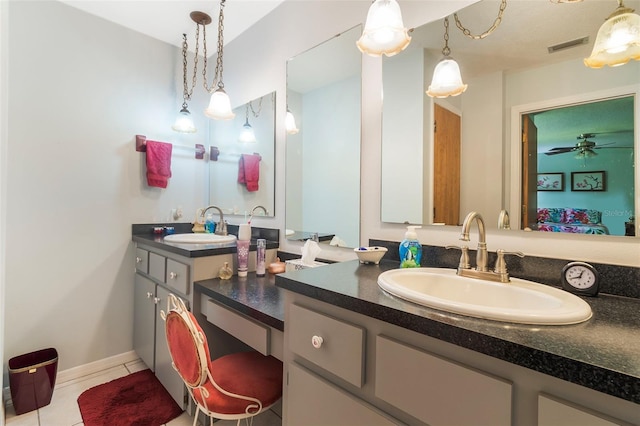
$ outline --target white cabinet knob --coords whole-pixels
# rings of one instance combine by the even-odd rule
[[[136,263],[140,263],[142,262],[142,258],[138,257],[136,257]]]
[[[161,299],[157,297],[154,298],[154,303],[157,304],[159,304],[161,301]]]
[[[146,298],[150,298],[154,296],[153,295],[151,292],[147,292],[146,296],[148,297]]]
[[[174,272],[170,272],[169,275],[170,279],[176,279],[178,275],[178,274]]]
[[[317,349],[320,349],[323,343],[323,338],[320,336],[318,336],[314,335],[311,340],[312,346]]]

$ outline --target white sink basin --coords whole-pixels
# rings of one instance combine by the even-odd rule
[[[385,271],[378,278],[378,285],[386,291],[396,296],[427,307],[469,316],[500,321],[525,324],[563,325],[579,323],[588,320],[592,314],[590,306],[583,300],[577,296],[560,289],[520,279],[514,278],[508,284],[457,276],[454,269],[428,268],[410,268]]]
[[[164,242],[177,243],[200,244],[218,244],[236,242],[236,235],[227,235],[225,236],[207,233],[186,233],[184,234],[178,234],[168,235],[164,237]]]

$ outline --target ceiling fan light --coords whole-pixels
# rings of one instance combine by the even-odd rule
[[[623,65],[630,61],[631,59],[640,60],[640,15],[633,13],[634,9],[626,8],[621,4],[607,19],[598,32],[591,55],[584,60],[585,65],[591,68],[601,68],[605,65],[612,67]]]
[[[452,57],[445,57],[436,65],[431,84],[426,92],[430,97],[443,98],[450,96],[456,96],[462,93],[467,89],[467,85],[462,82],[459,65],[457,63]]]
[[[365,25],[361,38],[356,43],[360,51],[371,56],[380,57],[383,53],[387,56],[392,56],[404,50],[409,44],[411,40],[408,29],[404,27],[400,8],[396,0],[376,0],[369,8]]]
[[[184,104],[179,112],[173,125],[172,124],[172,129],[177,132],[186,133],[195,133],[197,130],[195,126],[190,113],[188,109],[186,104]]]
[[[229,97],[224,90],[220,87],[212,94],[209,105],[205,110],[204,113],[207,117],[214,119],[221,120],[229,120],[235,118],[235,113],[232,112]]]

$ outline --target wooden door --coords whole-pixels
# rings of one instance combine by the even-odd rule
[[[521,228],[529,227],[536,230],[537,220],[537,129],[532,119],[529,115],[523,115],[522,120],[522,223]]]
[[[434,104],[434,209],[433,222],[438,223],[443,223],[447,225],[459,225],[460,205],[460,124],[461,120],[459,116],[436,104]]]

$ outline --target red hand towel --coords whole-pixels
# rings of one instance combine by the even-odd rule
[[[171,175],[171,164],[172,144],[168,143],[146,140],[146,153],[147,181],[148,185],[154,187],[167,188],[168,179]]]
[[[246,185],[247,190],[250,192],[256,192],[259,188],[259,169],[260,155],[244,154],[240,158],[239,165],[238,182]]]

